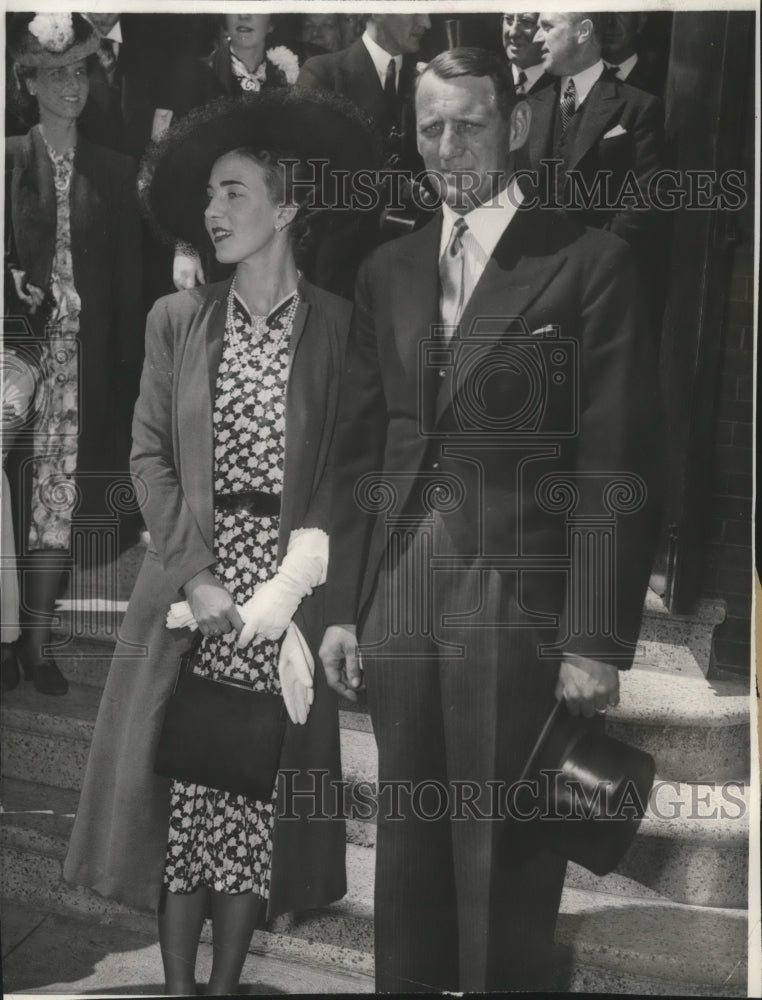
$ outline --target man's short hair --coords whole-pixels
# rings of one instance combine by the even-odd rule
[[[430,72],[441,79],[448,80],[466,76],[487,77],[492,80],[498,107],[503,118],[508,120],[516,103],[516,97],[510,65],[501,53],[500,56],[488,50],[476,47],[457,47],[442,52],[432,59],[418,79]]]
[[[609,15],[607,12],[599,12],[577,12],[572,15],[578,22],[585,19],[589,19],[593,26],[593,31],[596,39],[600,44],[606,25],[606,20]]]

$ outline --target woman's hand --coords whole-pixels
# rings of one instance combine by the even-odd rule
[[[244,624],[230,594],[209,569],[204,569],[189,580],[184,586],[184,592],[202,635],[216,635],[234,630],[239,633]]]
[[[173,282],[177,290],[191,289],[197,285],[202,285],[206,282],[200,256],[183,251],[176,250],[173,262]]]
[[[27,283],[25,271],[12,268],[11,271],[17,296],[29,309],[30,316],[42,305],[45,295],[42,289],[37,286]]]

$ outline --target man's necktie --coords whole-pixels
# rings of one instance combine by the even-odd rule
[[[561,100],[559,108],[560,116],[561,134],[565,133],[576,109],[576,90],[574,80],[570,78]]]
[[[527,75],[523,70],[519,72],[516,87],[516,93],[523,96],[526,92]]]
[[[463,309],[464,299],[465,267],[465,252],[463,237],[468,228],[464,219],[458,218],[454,224],[448,244],[440,259],[440,272],[441,286],[440,313],[443,326],[454,326],[458,323]]]
[[[106,38],[102,38],[100,44],[98,55],[99,61],[108,78],[109,83],[113,82],[118,52],[117,51],[117,44],[113,40]]]
[[[610,76],[614,77],[622,81],[621,72],[621,68],[619,65],[606,63],[605,64]]]
[[[384,98],[388,116],[391,123],[395,124],[397,120],[397,106],[396,63],[393,57],[391,58],[387,67],[383,91],[384,91]]]

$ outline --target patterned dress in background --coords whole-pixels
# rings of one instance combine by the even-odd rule
[[[52,302],[46,328],[46,338],[42,348],[41,369],[43,376],[41,403],[34,433],[34,455],[32,485],[32,514],[28,541],[29,549],[69,549],[71,525],[76,496],[74,477],[77,466],[79,367],[79,322],[81,302],[74,283],[71,247],[70,192],[75,150],[59,154],[45,140],[45,146],[53,168],[56,197],[56,243],[49,290]]]
[[[285,420],[285,396],[289,358],[289,339],[299,296],[294,292],[266,317],[249,316],[246,307],[231,288],[223,352],[217,378],[213,419],[214,435],[214,491],[223,494],[254,490],[280,495],[282,486]],[[254,892],[268,898],[274,801],[262,802],[188,783],[173,780],[171,788],[171,813],[164,881],[170,892],[189,893],[202,886],[226,893]],[[254,517],[244,511],[214,511],[216,575],[240,606],[252,595],[255,585],[272,577],[276,566],[279,517]],[[281,693],[277,672],[278,642],[267,641],[238,651],[235,631],[225,635],[204,637],[195,671],[203,676],[252,682],[256,690]]]

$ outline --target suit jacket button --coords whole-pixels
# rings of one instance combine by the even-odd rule
[[[440,465],[441,464],[437,461],[436,461],[432,463],[432,469],[439,469]]]

